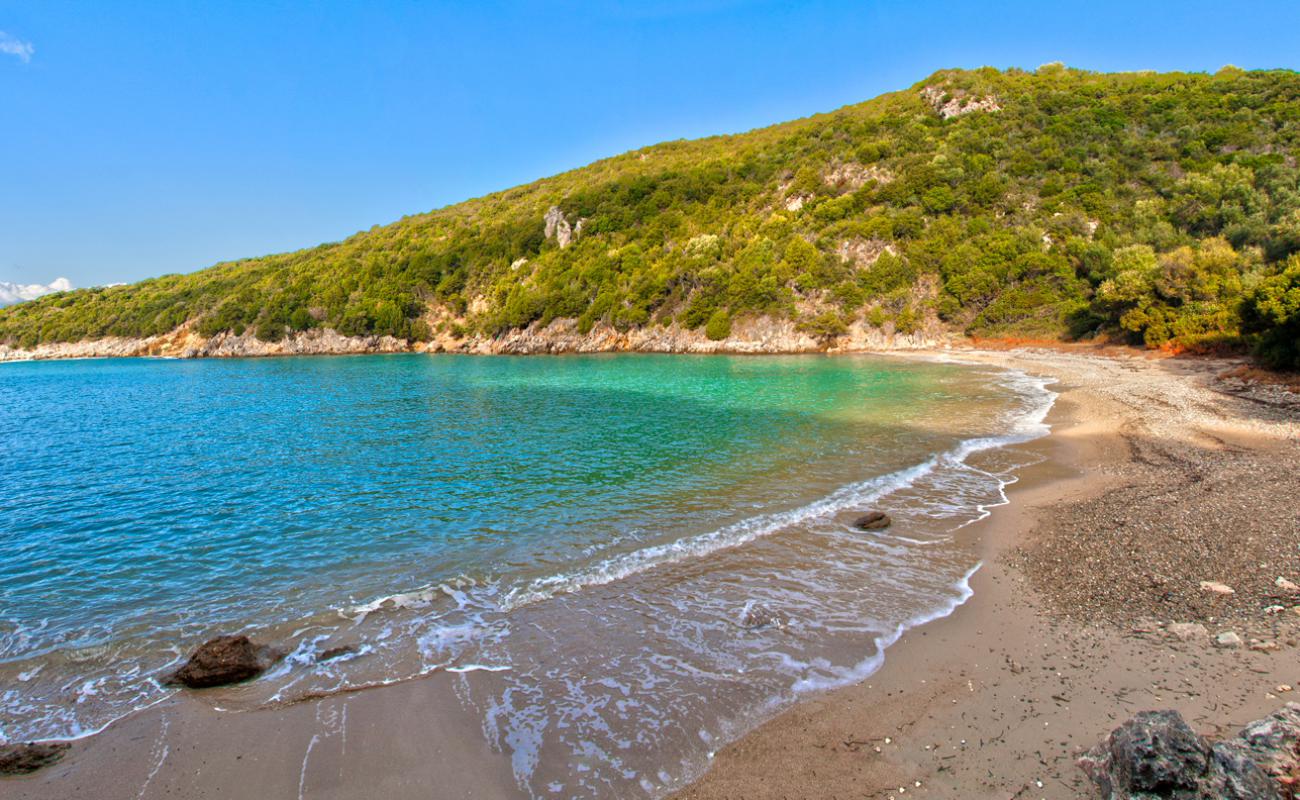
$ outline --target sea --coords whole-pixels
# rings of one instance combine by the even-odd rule
[[[114,359],[0,364],[0,742],[88,736],[179,691],[163,680],[200,643],[217,634],[243,633],[285,649],[287,657],[224,705],[234,714],[443,673],[455,675],[459,701],[482,721],[481,735],[508,760],[521,790],[534,797],[662,797],[704,772],[716,750],[807,695],[861,680],[877,670],[902,632],[950,613],[971,596],[970,579],[982,565],[970,526],[1006,500],[1006,488],[1033,462],[1055,394],[1044,379],[988,366],[881,356],[570,355],[521,357],[402,354],[219,360]],[[892,516],[887,530],[858,531],[853,520],[874,509]]]

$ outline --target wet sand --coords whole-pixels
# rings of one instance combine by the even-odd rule
[[[1177,708],[1202,732],[1227,732],[1294,697],[1273,691],[1280,684],[1300,685],[1295,645],[1300,615],[1290,609],[1266,615],[1261,607],[1277,574],[1299,581],[1296,543],[1300,538],[1300,459],[1296,410],[1225,394],[1212,381],[1225,364],[1062,354],[953,352],[958,355],[1059,378],[1053,435],[1031,445],[1048,456],[1010,489],[1011,503],[965,531],[980,550],[985,565],[972,580],[975,596],[951,616],[912,631],[888,651],[883,668],[864,683],[804,701],[718,753],[708,774],[678,795],[685,798],[1086,797],[1073,757],[1140,708]],[[463,676],[443,675],[245,714],[221,711],[222,692],[179,695],[75,744],[63,762],[27,777],[0,779],[0,794],[7,798],[142,798],[243,796],[267,798],[517,797],[508,757],[487,747],[479,718],[464,710],[455,693]],[[1276,651],[1216,649],[1208,638],[1183,642],[1166,633],[1162,623],[1201,621],[1212,635],[1227,628],[1277,644]],[[1201,508],[1233,523],[1214,528],[1229,546],[1202,554]],[[1198,589],[1200,580],[1223,580],[1238,590],[1228,603],[1213,603]],[[1159,569],[1131,568],[1159,553]],[[1225,557],[1240,551],[1267,568]],[[1262,479],[1267,491],[1235,490]],[[1091,548],[1083,553],[1066,545],[1076,537]],[[1094,587],[1083,594],[1071,590],[1086,578]]]

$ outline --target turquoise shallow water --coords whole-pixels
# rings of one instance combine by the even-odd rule
[[[218,361],[112,360],[0,365],[0,684],[0,740],[82,735],[169,694],[156,679],[206,636],[244,629],[292,649],[291,658],[232,702],[248,707],[447,669],[462,675],[462,698],[482,714],[485,735],[511,757],[519,783],[538,796],[656,796],[698,771],[714,747],[802,692],[865,675],[898,630],[960,603],[974,560],[955,532],[994,502],[1025,457],[1013,445],[1037,435],[1050,396],[1038,381],[959,365],[863,358],[628,356],[526,358],[407,355]],[[880,505],[899,520],[885,535],[860,534],[845,525],[858,509]],[[338,643],[356,648],[352,656],[320,665],[313,656]]]

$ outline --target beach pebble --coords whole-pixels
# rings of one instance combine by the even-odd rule
[[[1168,633],[1181,641],[1202,640],[1208,638],[1208,631],[1205,626],[1198,623],[1179,622],[1170,624],[1167,628]]]
[[[1239,648],[1243,643],[1241,637],[1236,633],[1232,631],[1229,631],[1218,634],[1215,638],[1215,642],[1216,646],[1224,648]]]
[[[1293,691],[1293,686],[1286,684],[1281,684],[1275,687],[1275,691],[1279,693],[1287,693]]]
[[[1279,650],[1281,647],[1277,642],[1273,641],[1252,639],[1249,645],[1249,649],[1253,651],[1268,652]]]
[[[1279,576],[1275,582],[1276,587],[1284,591],[1292,593],[1300,593],[1300,586],[1294,582],[1289,580],[1285,577]]]
[[[1199,585],[1202,590],[1208,591],[1216,594],[1225,595],[1230,595],[1235,594],[1235,590],[1231,587],[1223,583],[1212,581],[1201,581]]]

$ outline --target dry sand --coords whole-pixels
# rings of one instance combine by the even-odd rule
[[[1295,697],[1274,691],[1281,684],[1300,685],[1300,659],[1296,658],[1300,597],[1277,598],[1277,576],[1300,582],[1300,413],[1284,393],[1256,391],[1257,400],[1229,393],[1213,377],[1229,366],[1218,362],[1099,357],[1080,353],[963,351],[951,354],[1057,377],[1062,395],[1050,418],[1055,434],[1034,444],[1049,457],[1011,489],[1011,503],[967,531],[983,551],[984,566],[973,580],[974,597],[953,615],[910,632],[888,652],[884,668],[863,684],[816,697],[779,716],[718,754],[712,769],[681,798],[1059,798],[1088,796],[1074,757],[1140,708],[1177,708],[1201,732],[1225,733]],[[487,798],[519,796],[505,755],[490,751],[474,719],[455,698],[455,676],[439,676],[273,709],[242,713],[219,711],[220,692],[177,696],[75,744],[64,761],[29,776],[0,779],[0,796],[6,798]],[[1271,642],[1278,650],[1217,649],[1209,638],[1225,629]],[[1180,641],[1162,627],[1169,622],[1201,622],[1208,635]],[[1199,588],[1202,580],[1226,582],[1236,593],[1224,598]]]

